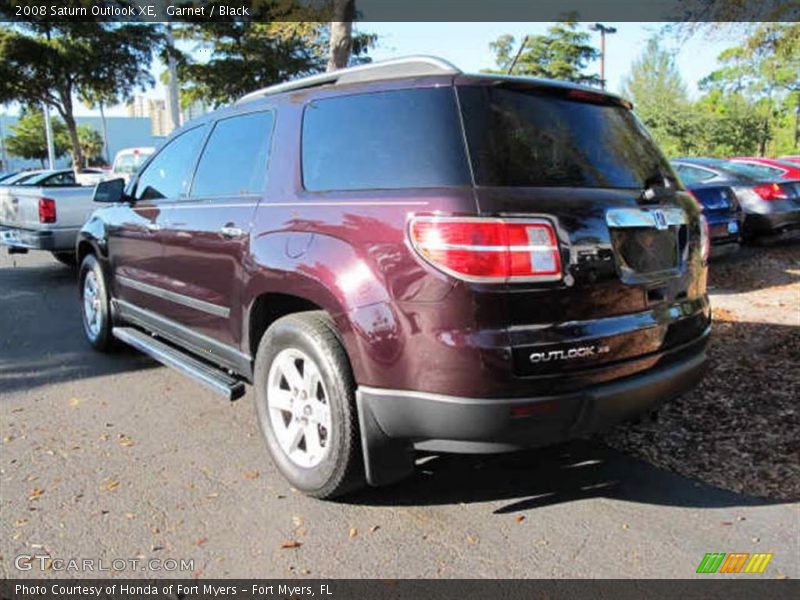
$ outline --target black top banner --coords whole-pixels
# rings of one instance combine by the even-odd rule
[[[542,22],[570,18],[583,21],[704,22],[800,21],[800,0],[475,0],[355,0],[356,20],[368,22],[451,21],[497,21]],[[343,7],[349,0],[198,0],[180,1],[158,0],[0,0],[0,21],[50,21],[54,23],[68,21],[187,22],[247,20],[252,21],[328,21],[345,20],[335,16],[349,13]]]
[[[140,580],[114,579],[0,580],[0,600],[74,600],[97,599],[134,600],[221,600],[233,598],[240,600],[527,600],[548,599],[552,600],[588,598],[592,600],[617,600],[664,599],[701,600],[714,599],[735,600],[796,598],[799,590],[798,581],[758,580],[740,578],[707,580],[452,580],[339,580],[335,579],[253,580],[236,579],[222,580]]]

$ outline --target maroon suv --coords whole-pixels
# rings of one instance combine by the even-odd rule
[[[368,483],[381,486],[413,471],[415,449],[452,452],[500,452],[551,443],[597,430],[646,412],[695,385],[703,372],[710,317],[706,288],[707,237],[699,206],[685,190],[624,99],[592,89],[553,81],[464,74],[442,60],[422,57],[375,64],[307,78],[258,91],[175,132],[124,187],[120,180],[99,184],[95,200],[109,203],[86,222],[78,241],[84,329],[91,344],[102,351],[120,339],[234,399],[242,394],[245,382],[254,384],[257,415],[273,460],[292,485],[315,497],[333,497]]]

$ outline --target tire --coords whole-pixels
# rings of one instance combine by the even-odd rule
[[[65,252],[52,252],[55,259],[64,265],[74,269],[77,267],[77,257],[75,253]]]
[[[83,331],[89,343],[96,351],[107,352],[114,348],[115,342],[111,332],[113,325],[111,316],[110,301],[106,276],[103,270],[93,254],[89,254],[83,259],[78,276]],[[94,298],[86,298],[90,292]]]
[[[341,496],[364,487],[365,480],[355,399],[355,385],[349,361],[331,318],[324,311],[314,311],[290,315],[279,319],[268,328],[258,345],[254,375],[257,418],[274,464],[292,486],[310,496],[323,499]]]

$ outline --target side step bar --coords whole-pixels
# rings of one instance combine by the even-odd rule
[[[245,394],[245,386],[243,382],[223,371],[200,361],[144,332],[131,327],[113,327],[112,332],[114,337],[146,354],[165,365],[173,368],[193,378],[205,386],[231,400],[236,400]]]

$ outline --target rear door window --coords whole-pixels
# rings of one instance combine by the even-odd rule
[[[389,91],[317,100],[308,104],[304,111],[302,149],[303,185],[309,191],[382,189],[464,186],[471,183],[453,87]]]
[[[634,114],[626,107],[614,102],[588,101],[570,97],[570,90],[541,90],[480,86],[465,86],[458,89],[476,185],[486,186],[545,187],[643,188],[654,179],[675,178],[672,169]]]
[[[170,141],[146,166],[137,181],[134,196],[138,200],[177,199],[184,197],[188,194],[191,174],[206,130],[205,126],[199,126],[183,133]]]
[[[216,124],[203,151],[194,180],[191,193],[192,197],[239,196],[260,194],[264,189],[274,114],[268,110],[223,119]]]

